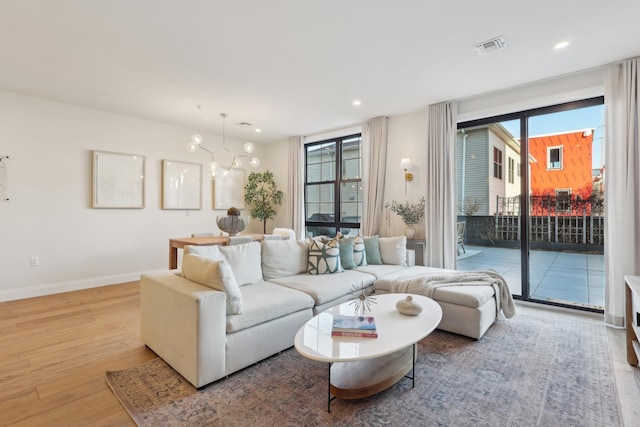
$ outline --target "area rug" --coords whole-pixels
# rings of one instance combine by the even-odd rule
[[[331,414],[327,412],[327,364],[304,359],[292,348],[198,391],[159,358],[128,370],[107,373],[107,383],[138,426],[473,426],[620,426],[621,421],[606,331],[602,323],[580,317],[518,306],[518,313],[513,319],[497,321],[479,341],[437,330],[419,343],[415,388],[411,389],[411,380],[404,379],[385,391],[368,398],[357,400],[333,400]]]

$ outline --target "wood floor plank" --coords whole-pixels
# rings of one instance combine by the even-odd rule
[[[0,425],[38,426],[135,425],[106,384],[105,375],[107,370],[120,370],[138,365],[157,356],[142,343],[139,334],[139,281],[31,299],[0,303],[0,327],[2,343],[0,350]]]

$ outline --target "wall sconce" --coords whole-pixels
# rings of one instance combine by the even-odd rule
[[[404,174],[405,186],[405,196],[407,193],[407,182],[409,182],[413,180],[413,174],[406,171],[411,167],[410,158],[401,158],[401,166],[404,171],[405,175]]]

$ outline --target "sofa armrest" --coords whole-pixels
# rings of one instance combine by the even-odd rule
[[[196,387],[201,387],[225,376],[226,328],[226,295],[222,292],[200,285],[170,272],[142,274],[140,285],[141,337],[143,342]]]
[[[408,267],[416,266],[415,265],[415,250],[411,249],[407,249],[406,252],[406,262]]]

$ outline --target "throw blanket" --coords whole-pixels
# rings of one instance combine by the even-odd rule
[[[511,293],[505,280],[501,275],[492,270],[480,270],[476,271],[464,271],[424,274],[417,276],[407,276],[399,277],[392,282],[389,290],[394,293],[409,293],[420,294],[432,298],[436,289],[446,286],[493,286],[497,300],[498,314],[501,308],[506,318],[512,318],[515,314],[515,307]]]

